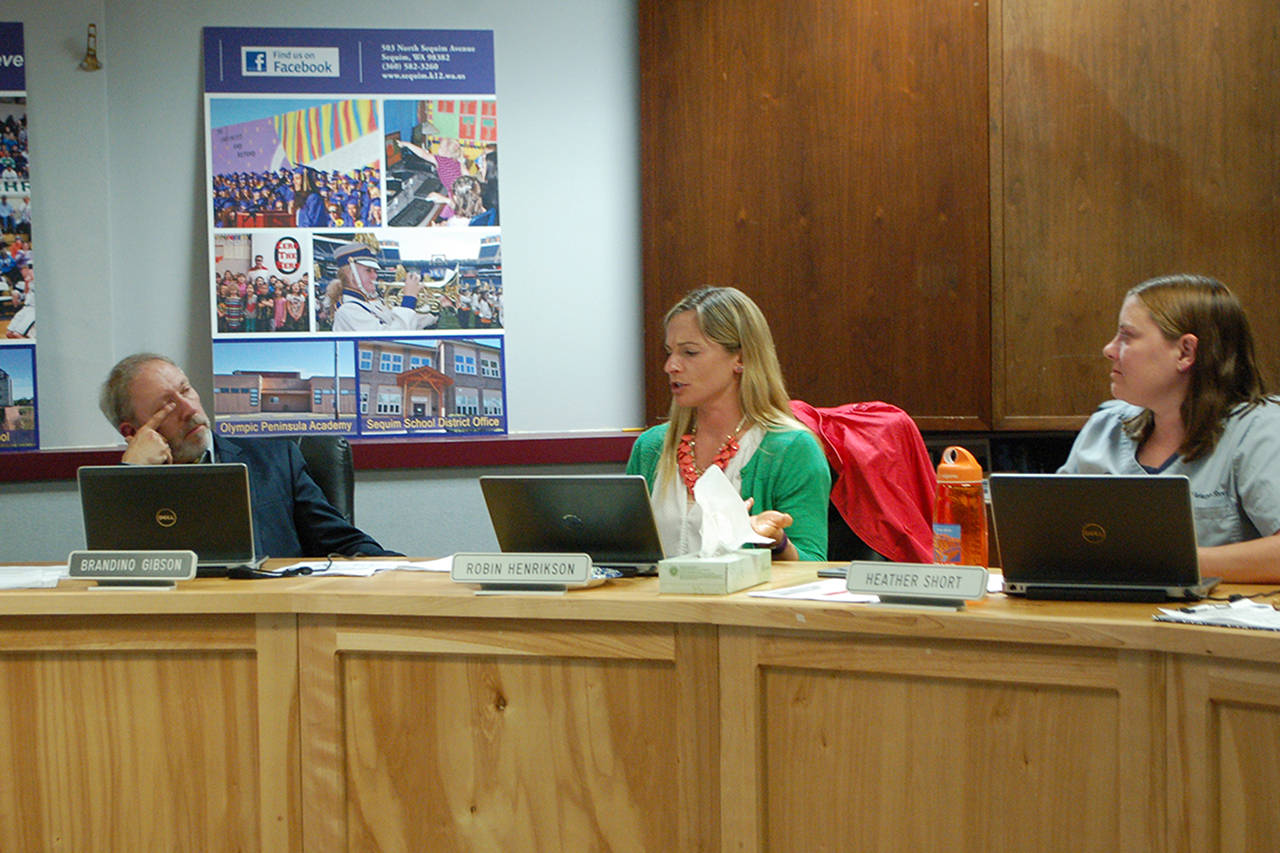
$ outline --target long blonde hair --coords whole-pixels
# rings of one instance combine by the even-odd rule
[[[692,310],[701,335],[740,356],[742,365],[739,388],[739,402],[746,420],[745,429],[757,423],[767,430],[806,429],[792,414],[774,343],[767,321],[757,305],[746,294],[734,287],[705,286],[689,293],[667,312],[663,320],[664,332],[675,316]],[[676,471],[676,449],[682,436],[693,428],[696,417],[696,409],[679,405],[673,400],[669,415],[669,425],[664,441],[660,466],[668,474],[674,476]]]

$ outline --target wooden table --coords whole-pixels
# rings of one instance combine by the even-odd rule
[[[437,574],[390,572],[374,577],[185,582],[175,591],[107,592],[67,580],[56,590],[0,592],[0,850],[823,850],[1280,850],[1280,634],[1155,623],[1153,605],[1016,601],[997,595],[957,613],[727,596],[660,596],[654,579],[625,580],[560,596],[477,596]],[[775,565],[773,587],[812,580],[814,565]]]

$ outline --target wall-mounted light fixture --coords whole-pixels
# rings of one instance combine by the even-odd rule
[[[84,57],[78,66],[81,70],[90,71],[99,70],[102,66],[97,56],[97,37],[96,24],[90,23],[88,26],[87,37],[86,52]]]

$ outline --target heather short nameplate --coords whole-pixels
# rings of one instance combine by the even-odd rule
[[[849,564],[846,576],[848,590],[853,593],[877,595],[884,604],[943,607],[957,609],[964,607],[964,602],[982,599],[986,595],[988,571],[985,567],[948,564],[904,563],[873,561],[854,561]]]
[[[196,554],[191,550],[89,551],[72,551],[68,559],[69,577],[96,580],[99,586],[126,587],[174,587],[178,580],[194,579],[196,572]]]
[[[486,591],[528,592],[561,592],[569,588],[586,586],[592,579],[592,560],[586,553],[510,553],[459,553],[454,555],[451,568],[451,578],[456,582],[479,585]]]

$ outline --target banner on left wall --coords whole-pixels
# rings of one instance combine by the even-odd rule
[[[31,206],[23,23],[0,21],[0,450],[29,450],[39,448],[36,373],[36,321],[31,229]]]

